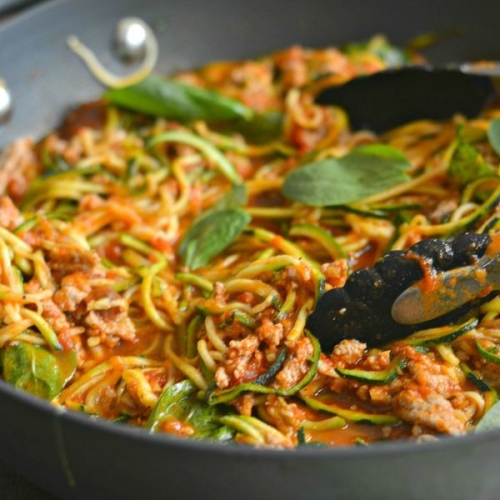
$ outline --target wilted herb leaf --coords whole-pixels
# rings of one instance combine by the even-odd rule
[[[491,407],[478,423],[475,428],[476,432],[492,430],[500,427],[500,400]]]
[[[393,45],[383,37],[375,37],[366,42],[348,44],[344,47],[344,51],[347,55],[354,56],[357,54],[363,54],[370,53],[377,57],[387,65],[387,67],[396,67],[411,62],[408,52],[404,49]]]
[[[245,184],[234,184],[230,190],[226,192],[224,196],[214,205],[213,210],[219,210],[231,208],[235,208],[243,206],[247,203],[248,197],[247,190]]]
[[[448,172],[450,176],[454,177],[462,186],[478,178],[490,175],[494,172],[486,162],[478,150],[475,148],[465,139],[463,127],[457,128],[457,139],[458,143],[451,160]]]
[[[104,98],[111,103],[135,111],[155,116],[159,116],[182,121],[202,120],[206,122],[237,119],[251,119],[254,111],[236,100],[228,98],[214,91],[204,89],[174,81],[166,80],[156,76],[151,76],[134,85],[122,88],[109,90],[104,94]]]
[[[211,439],[221,441],[225,441],[232,438],[234,431],[229,427],[222,424],[219,420],[225,413],[221,407],[210,406],[196,397],[197,388],[190,380],[185,380],[171,386],[165,390],[149,418],[147,426],[151,431],[156,431],[161,423],[169,418],[173,418],[180,421],[188,423],[193,429],[195,433],[193,437],[201,439]]]
[[[180,254],[186,266],[194,270],[206,264],[231,244],[242,232],[251,220],[250,216],[246,211],[236,208],[226,208],[228,209],[217,210],[201,218],[191,226],[185,234],[179,249]]]
[[[251,119],[240,119],[225,123],[219,126],[219,130],[229,132],[236,132],[242,135],[246,140],[252,144],[261,144],[268,143],[281,137],[283,126],[284,117],[282,113],[277,111],[270,111],[265,113],[255,113]]]
[[[48,400],[51,400],[59,394],[67,380],[73,375],[76,364],[76,356],[72,353],[62,353],[60,358],[41,347],[22,342],[18,342],[7,346],[3,351],[2,359],[3,369],[3,376],[6,381],[25,391]]]
[[[500,156],[500,118],[496,118],[491,121],[488,128],[488,138],[491,145],[495,152]]]
[[[314,206],[335,206],[354,202],[385,190],[396,184],[407,181],[408,177],[406,171],[410,165],[406,157],[398,150],[389,146],[378,144],[359,148],[341,158],[333,158],[308,164],[292,172],[286,179],[282,188],[282,193],[286,198]]]

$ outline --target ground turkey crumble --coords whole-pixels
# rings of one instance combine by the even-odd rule
[[[456,435],[465,433],[470,416],[470,408],[455,369],[440,361],[439,357],[432,352],[424,353],[402,342],[394,344],[390,350],[367,350],[366,345],[355,340],[344,340],[335,347],[329,359],[322,359],[321,371],[331,373],[331,368],[357,368],[361,370],[384,370],[395,356],[401,356],[405,361],[405,365],[398,377],[388,384],[380,385],[367,384],[339,377],[332,380],[330,389],[340,394],[352,394],[376,407],[387,409],[406,422],[412,425],[412,434],[417,435],[431,433],[439,433]]]
[[[51,281],[54,289],[52,296],[41,301],[42,316],[58,334],[59,341],[67,348],[80,350],[81,342],[86,342],[90,348],[100,344],[114,348],[121,340],[130,341],[135,340],[135,327],[128,315],[128,304],[105,282],[113,282],[113,276],[108,276],[112,271],[105,269],[97,252],[80,248],[42,220],[34,229],[21,234],[22,238],[33,247],[34,251],[43,251],[49,274],[46,278]],[[42,288],[36,279],[32,279],[25,288],[28,293],[40,291]],[[54,246],[45,249],[47,240],[55,242]]]
[[[230,341],[228,350],[226,356],[226,360],[224,365],[217,368],[215,375],[215,381],[218,387],[222,389],[231,386],[249,382],[253,380],[263,373],[264,354],[259,349],[260,340],[257,335],[252,334],[241,340],[234,340]]]
[[[266,359],[263,351],[259,349],[261,345],[261,338],[255,334],[251,334],[241,340],[234,340],[230,341],[224,364],[218,367],[215,373],[215,381],[218,387],[222,389],[253,381],[268,369],[269,363]],[[305,337],[295,341],[286,341],[287,353],[287,359],[276,376],[275,381],[280,388],[289,389],[298,383],[308,371],[310,366],[309,359],[313,353],[313,346],[310,340]],[[271,322],[266,321],[261,328],[267,331],[272,331],[276,337],[273,342],[282,334],[279,328],[274,329]]]

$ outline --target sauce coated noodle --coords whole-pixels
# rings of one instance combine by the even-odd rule
[[[286,448],[314,442],[334,446],[403,438],[428,439],[444,434],[459,435],[472,430],[495,402],[500,370],[493,357],[486,361],[477,345],[494,355],[498,342],[500,303],[496,298],[478,311],[479,325],[450,342],[424,347],[401,341],[374,350],[355,340],[344,340],[330,352],[321,352],[318,343],[303,327],[322,290],[342,286],[351,271],[374,263],[386,251],[406,248],[427,237],[447,238],[466,231],[495,233],[497,204],[487,202],[499,188],[499,154],[487,132],[500,114],[495,108],[471,121],[458,116],[448,122],[415,121],[379,137],[368,131],[352,132],[344,110],[314,105],[314,95],[322,86],[386,68],[389,61],[420,60],[377,37],[364,45],[316,50],[293,47],[256,60],[213,63],[201,69],[176,75],[170,91],[184,96],[184,106],[173,110],[156,103],[145,114],[124,109],[134,107],[119,93],[78,108],[59,129],[36,144],[21,139],[4,152],[0,177],[0,341],[4,379],[61,407],[181,436]],[[322,207],[285,198],[281,187],[290,173],[307,164],[341,158],[374,143],[401,151],[408,166],[395,184],[348,202]],[[379,382],[342,376],[337,369],[383,372],[393,367],[395,372]],[[216,92],[197,95],[197,109],[189,106],[193,87]],[[362,182],[376,185],[372,172]]]

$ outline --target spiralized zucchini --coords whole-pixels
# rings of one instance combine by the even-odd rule
[[[414,439],[472,431],[495,402],[500,380],[500,303],[497,298],[482,307],[459,336],[433,330],[431,342],[416,342],[418,335],[374,350],[355,340],[342,341],[331,353],[321,352],[318,342],[305,328],[306,320],[323,291],[342,286],[351,271],[374,263],[385,251],[404,249],[427,237],[448,238],[468,231],[496,233],[500,187],[499,109],[491,109],[472,121],[458,116],[447,122],[422,121],[407,124],[378,138],[369,131],[353,132],[342,109],[314,105],[314,94],[323,86],[387,67],[390,61],[418,60],[418,56],[390,45],[382,36],[365,43],[341,49],[308,50],[297,46],[256,60],[217,63],[164,80],[155,77],[105,94],[104,100],[81,107],[61,127],[36,144],[22,139],[4,152],[0,182],[0,340],[3,379],[60,407],[179,436],[286,448],[319,442],[331,446],[407,438]],[[311,181],[332,184],[336,201],[324,202],[309,184],[306,198],[293,177],[301,168],[327,173]]]

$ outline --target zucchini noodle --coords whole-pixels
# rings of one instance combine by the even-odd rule
[[[126,76],[119,76],[112,73],[105,68],[99,61],[94,53],[75,36],[71,36],[67,39],[67,43],[71,50],[81,58],[96,79],[104,85],[110,87],[119,88],[135,84],[144,79],[155,68],[158,58],[158,43],[156,37],[150,27],[139,19],[134,19],[135,22],[140,23],[144,30],[146,35],[145,42],[145,56],[141,66],[138,70],[131,74]]]
[[[445,122],[421,121],[405,124],[379,137],[369,131],[352,131],[344,109],[317,106],[313,99],[322,86],[389,67],[380,47],[392,50],[410,62],[420,57],[390,45],[382,36],[371,41],[342,50],[334,48],[310,50],[297,46],[250,61],[220,62],[172,76],[171,101],[157,103],[166,110],[163,117],[113,102],[114,91],[102,100],[79,107],[60,127],[36,144],[20,139],[2,156],[0,187],[0,348],[4,380],[67,409],[178,436],[287,448],[317,442],[336,447],[398,438],[425,441],[427,436],[458,435],[473,430],[496,401],[500,382],[500,298],[494,298],[471,313],[478,321],[442,340],[440,328],[374,349],[356,340],[344,340],[328,352],[321,352],[319,343],[304,327],[323,291],[343,286],[351,272],[372,264],[387,251],[404,250],[426,238],[450,239],[470,231],[495,235],[499,228],[500,154],[488,136],[490,124],[500,116],[500,110],[488,110],[471,121],[459,116]],[[372,145],[381,145],[407,167],[396,183],[339,204],[304,203],[285,196],[284,185],[291,174],[310,164],[333,161],[337,167],[345,157]],[[157,48],[153,40],[140,72],[123,79],[108,73],[85,46],[73,38],[68,42],[104,84],[120,88],[142,79],[156,61]],[[377,172],[372,170],[361,181],[366,185],[377,184]],[[346,188],[339,179],[339,194]]]

